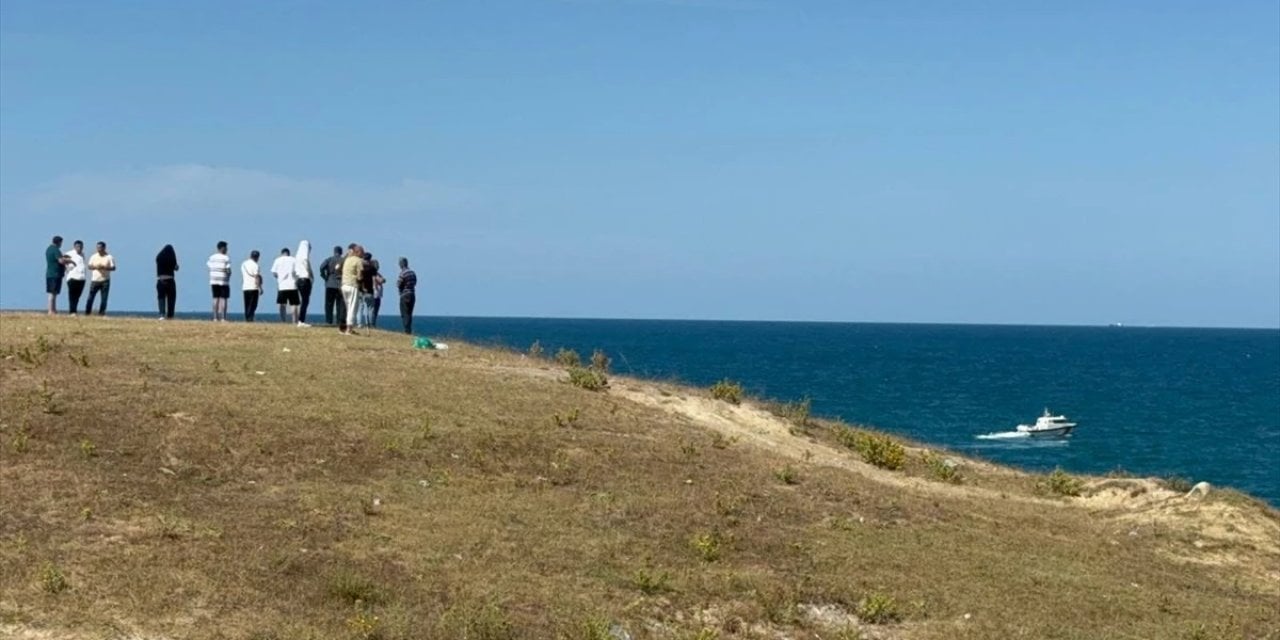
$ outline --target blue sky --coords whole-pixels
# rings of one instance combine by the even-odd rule
[[[1280,9],[1275,2],[784,2],[780,0],[550,0],[426,2],[68,2],[7,0],[0,5],[0,308],[36,308],[42,304],[42,252],[51,235],[109,242],[120,266],[111,295],[115,309],[153,309],[153,256],[168,241],[180,252],[179,309],[206,310],[209,288],[201,266],[217,240],[227,239],[237,260],[256,247],[269,256],[306,237],[318,248],[360,240],[381,258],[410,256],[423,282],[418,308],[428,314],[798,320],[1280,326]]]

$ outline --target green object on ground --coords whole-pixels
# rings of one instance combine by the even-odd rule
[[[429,339],[425,337],[416,337],[413,346],[417,349],[434,349],[435,347],[434,343]]]

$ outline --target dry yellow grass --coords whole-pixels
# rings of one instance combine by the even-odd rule
[[[1192,501],[1143,480],[1086,479],[1084,498],[1063,499],[1038,492],[1036,476],[965,460],[960,483],[936,481],[918,449],[909,445],[907,467],[895,472],[872,467],[838,442],[833,424],[791,425],[748,400],[732,406],[700,390],[612,377],[605,392],[572,387],[554,363],[461,344],[444,353],[413,351],[402,335],[345,336],[284,326],[5,315],[0,319],[0,636],[23,638],[445,639],[596,638],[1280,638],[1280,516],[1257,502],[1229,493]]]

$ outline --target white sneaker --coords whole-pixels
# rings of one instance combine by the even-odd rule
[[[304,328],[309,328],[311,325],[301,321],[297,322],[297,327]]]

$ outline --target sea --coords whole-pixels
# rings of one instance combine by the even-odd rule
[[[813,414],[874,427],[963,454],[1032,470],[1101,474],[1112,472],[1200,481],[1237,488],[1280,507],[1280,330],[1175,328],[705,321],[418,317],[414,332],[444,341],[457,340],[524,351],[537,340],[549,355],[562,347],[578,351],[585,358],[599,348],[611,357],[614,372],[705,387],[725,378],[740,382],[751,395],[781,401],[811,400]],[[1046,408],[1079,424],[1066,439],[981,437],[1010,432],[1020,423],[1032,423]],[[395,330],[400,318],[382,316],[380,326]]]
[[[430,335],[525,350],[536,340],[549,354],[564,346],[587,356],[598,347],[611,357],[615,372],[706,387],[725,377],[740,382],[752,395],[784,401],[810,399],[814,414],[872,426],[965,454],[1033,470],[1063,470],[1099,474],[1116,471],[1147,476],[1172,476],[1234,487],[1280,506],[1280,330],[1261,330],[827,323],[460,318],[421,318],[416,328]],[[1018,423],[1032,423],[1046,408],[1079,423],[1071,438],[979,438],[1013,430]]]

